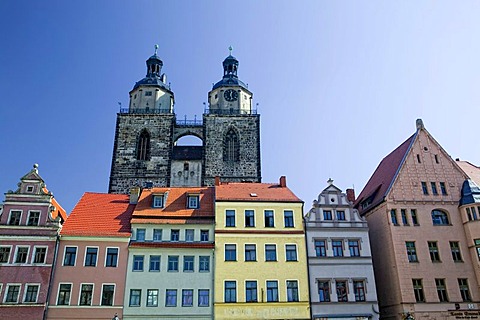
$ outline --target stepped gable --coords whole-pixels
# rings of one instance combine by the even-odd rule
[[[395,179],[403,163],[405,158],[413,143],[417,135],[418,131],[410,137],[382,160],[356,200],[355,206],[362,213],[363,209],[359,207],[359,204],[370,197],[371,197],[371,202],[367,209],[371,209],[383,201]]]
[[[224,183],[216,186],[216,201],[244,201],[267,202],[303,202],[287,187],[280,184],[258,183]]]
[[[76,205],[62,229],[61,236],[101,236],[130,237],[131,233],[130,221],[135,205],[129,203],[129,196],[120,194],[91,193],[87,191]]]

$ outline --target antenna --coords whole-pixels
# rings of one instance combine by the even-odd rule
[[[154,55],[157,55],[157,51],[159,47],[158,44],[155,44],[154,46],[155,50]]]

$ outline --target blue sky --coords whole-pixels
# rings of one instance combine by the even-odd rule
[[[354,186],[358,195],[381,159],[415,131],[415,119],[422,118],[427,129],[452,157],[480,164],[479,132],[480,118],[480,2],[476,1],[271,1],[0,1],[0,151],[0,193],[15,188],[20,178],[38,162],[40,173],[61,204],[70,211],[85,191],[107,192],[118,102],[128,106],[128,93],[136,82],[145,76],[145,60],[152,54],[156,43],[176,100],[175,110],[179,118],[201,117],[208,91],[222,76],[222,63],[230,45],[240,62],[239,75],[253,93],[261,115],[262,172],[263,182],[277,182],[280,175],[286,175],[289,187],[304,201],[306,211],[331,177],[342,190]]]

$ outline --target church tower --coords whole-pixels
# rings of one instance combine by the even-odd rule
[[[252,105],[253,94],[237,75],[239,63],[237,59],[230,54],[223,62],[223,78],[214,85],[208,96],[209,109],[204,113],[203,120],[204,131],[203,174],[203,185],[213,185],[216,176],[220,177],[222,181],[243,182],[261,182],[260,147],[260,117]]]
[[[222,79],[214,85],[208,96],[208,106],[203,116],[203,122],[198,120],[177,120],[174,111],[174,95],[166,81],[166,75],[161,73],[163,62],[157,55],[157,45],[154,54],[146,61],[147,73],[145,77],[137,82],[129,94],[130,100],[128,108],[121,108],[117,116],[115,138],[109,186],[109,193],[128,193],[132,186],[150,187],[183,186],[207,186],[214,185],[215,177],[219,176],[222,181],[245,182],[261,182],[260,163],[260,117],[252,106],[252,94],[244,83],[237,76],[239,61],[230,54],[223,62],[224,75]],[[178,146],[176,141],[185,136],[195,136],[202,141],[202,146]]]

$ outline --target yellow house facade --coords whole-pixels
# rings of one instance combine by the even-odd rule
[[[216,189],[215,264],[214,287],[214,314],[216,319],[310,319],[308,278],[305,239],[302,216],[303,204],[286,186],[285,178],[281,177],[280,184],[248,183],[239,183],[217,184]]]

